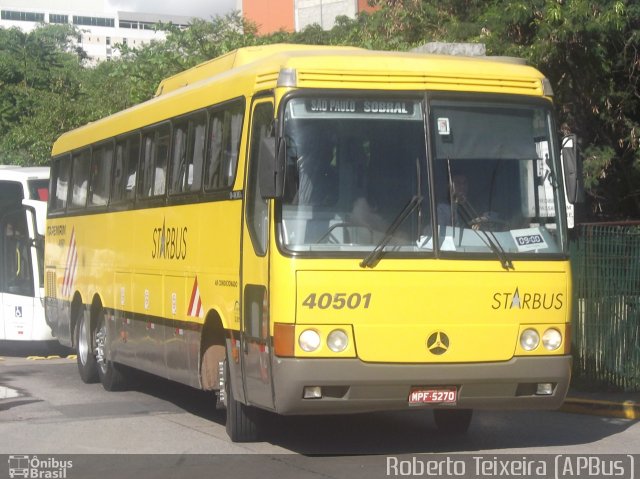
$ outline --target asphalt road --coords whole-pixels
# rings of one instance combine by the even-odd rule
[[[132,456],[114,461],[113,456],[72,456],[77,465],[65,477],[89,477],[101,470],[101,477],[178,477],[193,477],[216,468],[239,477],[360,477],[404,476],[402,471],[424,476],[414,469],[416,457],[451,458],[463,454],[479,457],[534,457],[539,454],[562,455],[637,454],[640,450],[640,422],[557,412],[525,412],[483,411],[475,413],[470,432],[461,438],[439,435],[429,411],[418,411],[323,417],[282,418],[272,421],[272,429],[262,443],[234,444],[227,437],[224,426],[224,411],[215,411],[213,395],[144,374],[136,375],[135,385],[127,392],[107,393],[100,384],[86,385],[78,377],[75,359],[26,359],[27,351],[0,351],[0,455],[36,455],[40,458],[80,454],[153,454],[157,456]],[[405,469],[388,469],[396,458],[404,463]],[[86,476],[86,467],[94,472]],[[4,468],[0,462],[0,478]]]

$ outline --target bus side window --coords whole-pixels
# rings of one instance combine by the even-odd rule
[[[109,199],[110,189],[111,169],[113,157],[113,147],[111,143],[107,143],[93,148],[90,183],[89,199],[88,202],[89,206],[102,206],[106,205]]]
[[[212,112],[208,133],[209,137],[209,148],[206,167],[205,190],[214,190],[232,187],[235,178],[243,120],[243,104],[238,102],[220,111]]]
[[[89,172],[91,155],[91,151],[88,148],[72,156],[72,182],[73,186],[70,206],[73,208],[83,208],[86,206],[88,187]]]
[[[223,112],[215,112],[211,117],[209,132],[209,152],[207,160],[207,167],[205,188],[208,190],[218,189],[220,184],[221,168],[221,163],[223,147],[222,143],[223,133],[223,123],[224,117]]]
[[[159,128],[155,139],[157,143],[156,148],[155,167],[153,185],[153,196],[164,195],[166,188],[167,168],[170,149],[170,129],[168,125]]]
[[[51,212],[63,211],[67,207],[70,173],[70,155],[66,155],[55,159],[52,166],[51,185],[52,190],[50,200],[50,204],[49,208]]]
[[[141,177],[138,182],[140,189],[139,196],[145,198],[163,195],[166,188],[166,176],[170,142],[170,129],[168,123],[146,132],[143,137],[143,148],[142,167],[140,171]]]
[[[8,215],[3,219],[2,226],[2,275],[3,279],[2,283],[2,292],[20,295],[33,296],[34,290],[31,261],[30,248],[31,243],[28,237],[26,219],[22,211],[19,213],[13,213]]]
[[[171,182],[169,192],[173,194],[182,192],[183,190],[186,168],[187,144],[188,122],[183,122],[174,124],[173,129],[172,154],[171,159]]]
[[[140,139],[138,134],[120,139],[116,142],[115,159],[113,171],[114,178],[112,192],[112,203],[128,200],[132,201],[135,197],[136,185],[136,176],[140,144]]]
[[[184,191],[196,191],[200,190],[202,183],[202,173],[204,161],[206,142],[206,134],[207,116],[205,112],[197,115],[190,121],[187,160],[186,181]]]
[[[225,151],[225,157],[223,162],[223,166],[225,174],[225,186],[232,187],[234,182],[239,152],[243,118],[243,105],[237,103],[233,108],[229,110],[225,126],[227,143],[226,141],[227,148]]]
[[[247,225],[254,249],[257,255],[262,256],[266,255],[268,240],[268,202],[262,198],[258,179],[260,150],[264,138],[273,137],[274,112],[272,103],[261,103],[256,106],[253,113],[250,151],[246,198],[246,209]]]

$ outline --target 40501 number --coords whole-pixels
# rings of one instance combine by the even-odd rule
[[[321,309],[328,309],[330,308],[338,310],[346,308],[349,309],[356,309],[361,308],[365,309],[369,308],[371,301],[372,293],[359,294],[361,293],[354,293],[350,294],[346,293],[311,293],[306,297],[302,303],[302,305],[310,309],[318,308]]]

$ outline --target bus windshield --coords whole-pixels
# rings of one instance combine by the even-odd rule
[[[285,108],[285,136],[287,148],[287,162],[284,197],[282,204],[281,238],[285,248],[294,251],[370,251],[383,238],[386,231],[414,195],[426,196],[427,184],[425,134],[422,102],[416,99],[398,98],[305,98],[290,99]],[[388,247],[404,251],[418,251],[416,240],[424,226],[431,222],[428,208],[417,208],[396,230]]]
[[[292,252],[345,253],[370,252],[384,242],[384,251],[405,255],[432,254],[436,249],[444,255],[481,254],[497,256],[504,262],[512,256],[563,253],[565,240],[561,236],[561,187],[551,110],[545,102],[515,103],[497,97],[476,95],[472,97],[435,98],[430,101],[427,115],[421,98],[302,97],[289,100],[284,110],[284,133],[287,150],[285,192],[280,211],[279,239],[284,249]],[[391,226],[409,202],[421,199],[399,225]]]

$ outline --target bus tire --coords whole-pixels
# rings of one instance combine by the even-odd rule
[[[91,328],[89,320],[84,313],[82,308],[78,308],[77,312],[75,337],[76,341],[77,363],[79,374],[83,382],[90,384],[98,382],[98,369],[95,354],[93,350],[93,345]]]
[[[125,389],[127,381],[121,367],[117,364],[107,359],[107,350],[110,346],[109,345],[104,311],[101,307],[97,315],[97,322],[95,336],[97,369],[100,382],[105,390],[110,391],[120,391]]]
[[[226,431],[232,442],[253,442],[257,441],[259,436],[258,417],[260,411],[253,407],[244,404],[236,400],[233,394],[233,389],[230,380],[230,376],[227,357],[225,364],[225,379],[226,401]]]
[[[433,409],[434,419],[437,427],[441,432],[449,434],[462,434],[466,433],[470,425],[473,411],[470,409]]]

